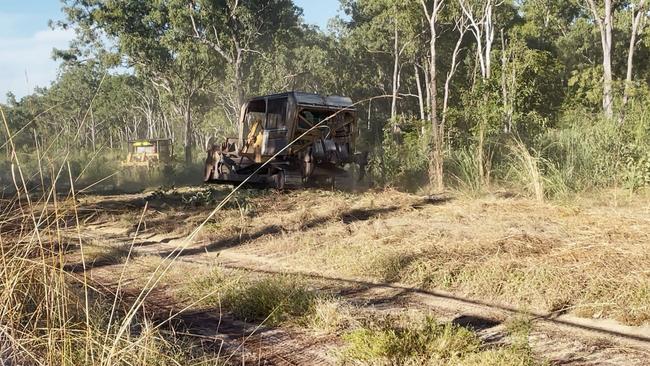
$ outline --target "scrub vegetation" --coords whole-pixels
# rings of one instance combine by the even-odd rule
[[[52,28],[74,28],[77,36],[67,49],[53,50],[61,69],[52,84],[19,98],[10,93],[1,107],[0,163],[0,363],[15,365],[429,364],[440,365],[646,364],[650,317],[650,70],[647,1],[340,0],[341,14],[324,30],[305,23],[302,10],[291,0],[159,0],[62,0],[62,18],[52,22]],[[319,187],[290,191],[243,188],[201,186],[205,150],[238,133],[241,105],[250,97],[292,90],[351,97],[358,116],[357,153],[369,152],[366,179],[349,187]],[[163,169],[129,169],[123,165],[129,140],[169,138],[174,148],[174,161]]]

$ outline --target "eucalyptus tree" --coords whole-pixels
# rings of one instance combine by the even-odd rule
[[[420,76],[418,67],[420,63],[418,59],[420,48],[424,42],[426,29],[421,21],[421,10],[419,1],[415,0],[394,1],[386,0],[361,0],[351,1],[342,1],[342,8],[349,14],[351,19],[347,24],[348,32],[347,37],[349,43],[354,44],[355,48],[366,56],[365,64],[376,69],[381,78],[375,81],[381,94],[390,95],[390,117],[395,128],[395,121],[398,114],[398,103],[403,107],[410,104],[402,98],[417,98],[421,118],[424,114],[424,100]],[[406,85],[405,69],[412,69],[413,73],[410,85]],[[417,93],[413,93],[411,88],[415,89]],[[415,86],[411,83],[415,79]]]
[[[437,30],[440,12],[444,5],[444,0],[435,0],[429,5],[426,0],[421,0],[421,5],[429,25],[429,54],[430,58],[429,62],[430,78],[428,89],[430,93],[430,120],[433,133],[433,146],[430,169],[430,175],[432,182],[438,190],[444,189],[443,172],[443,163],[444,159],[443,154],[444,134],[438,116],[437,76],[438,72],[437,63],[437,41],[438,35]]]
[[[635,50],[637,47],[637,39],[642,33],[647,21],[647,0],[639,0],[635,3],[631,4],[632,17],[631,31],[629,41],[628,53],[625,84],[621,111],[624,112],[631,93],[633,79],[634,57]]]
[[[192,118],[192,111],[202,91],[219,76],[219,72],[223,67],[210,51],[209,53],[187,34],[191,29],[186,2],[181,0],[151,1],[128,0],[120,1],[86,0],[64,0],[64,10],[67,14],[69,23],[75,24],[79,34],[78,39],[97,47],[88,41],[105,38],[116,47],[114,51],[124,62],[124,66],[132,68],[136,74],[148,80],[163,92],[167,100],[172,104],[178,118],[182,122],[184,137],[185,161],[190,162],[192,158],[194,124]]]
[[[585,0],[586,3],[593,16],[593,19],[599,30],[601,39],[603,75],[603,95],[602,104],[604,113],[606,118],[611,119],[613,116],[614,99],[613,90],[612,53],[614,18],[614,5],[612,0],[605,0],[602,7],[598,5],[592,0]]]
[[[195,0],[186,2],[188,11],[187,23],[192,27],[185,33],[206,46],[220,61],[227,73],[227,83],[219,83],[221,90],[217,94],[226,109],[226,115],[233,121],[238,120],[239,113],[247,93],[245,86],[247,79],[259,76],[246,74],[254,60],[274,51],[277,41],[288,37],[299,30],[301,10],[295,6],[291,0]]]

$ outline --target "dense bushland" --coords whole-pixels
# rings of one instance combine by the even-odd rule
[[[607,2],[598,8],[593,1],[539,0],[340,0],[344,15],[333,20],[327,32],[303,23],[301,10],[290,0],[212,1],[62,0],[64,18],[53,22],[53,27],[74,28],[78,36],[68,49],[53,52],[62,65],[54,83],[19,98],[10,94],[2,105],[0,233],[0,357],[15,364],[77,365],[82,364],[219,364],[220,353],[186,346],[177,334],[166,334],[140,311],[145,294],[135,306],[122,308],[121,299],[103,298],[92,288],[84,274],[72,274],[63,267],[64,254],[84,246],[80,229],[76,200],[63,198],[100,183],[109,187],[143,182],[156,186],[200,181],[202,154],[212,138],[221,139],[237,132],[240,107],[246,97],[289,90],[352,96],[358,102],[359,150],[371,151],[370,180],[374,186],[431,192],[451,188],[474,194],[503,188],[542,200],[568,197],[581,192],[620,187],[632,193],[650,185],[650,91],[650,39],[644,29],[648,12],[644,1]],[[436,362],[444,364],[534,363],[526,347],[483,352],[477,337],[465,330],[428,321],[420,327],[390,323],[364,326],[347,334],[348,358],[364,362]],[[584,290],[583,277],[564,271],[561,263],[537,276],[524,275],[508,262],[485,266],[485,246],[474,248],[476,263],[437,262],[440,253],[413,263],[388,253],[391,267],[382,262],[377,268],[393,271],[379,280],[403,280],[421,286],[446,287],[479,296],[490,286],[473,287],[482,280],[504,290],[499,300],[527,300],[529,294],[520,290],[545,286],[547,277]],[[322,325],[338,309],[295,282],[250,281],[218,298],[228,310],[246,320],[281,324],[291,318]],[[585,291],[546,296],[551,311],[588,303],[584,314],[607,313],[636,324],[647,321],[647,288],[639,285],[642,274],[634,274],[612,287],[610,279],[623,269],[644,267],[632,262],[605,271],[596,265],[591,271],[610,277]],[[122,176],[120,165],[128,139],[172,137],[177,153],[178,169],[158,176]],[[351,232],[329,242],[344,246],[336,260],[361,260],[364,249],[373,260],[383,259],[362,237],[363,248],[346,242]],[[131,260],[130,249],[121,247],[112,252],[88,253],[115,264]],[[591,303],[623,288],[614,308],[600,308]],[[188,206],[212,206],[216,199],[208,192],[192,199]],[[446,343],[455,343],[454,354],[447,353]],[[608,248],[600,258],[615,258]],[[239,220],[247,209],[238,206]]]
[[[37,177],[37,155],[58,161],[69,160],[73,178],[92,182],[114,174],[127,140],[136,138],[173,137],[179,161],[199,162],[209,141],[237,133],[240,103],[248,96],[291,90],[348,95],[359,102],[359,150],[372,151],[371,176],[374,185],[413,190],[424,187],[437,190],[445,186],[477,193],[500,186],[528,192],[538,198],[561,197],[585,190],[618,187],[634,190],[648,185],[648,94],[649,64],[645,62],[650,48],[644,32],[646,2],[624,1],[609,9],[592,7],[590,2],[529,0],[500,2],[472,0],[438,1],[415,1],[357,0],[340,2],[343,15],[333,20],[327,32],[302,23],[301,10],[290,1],[256,1],[219,6],[207,0],[188,6],[181,1],[169,0],[156,5],[144,1],[109,2],[62,1],[65,17],[52,23],[56,27],[75,27],[79,37],[66,49],[53,53],[62,62],[58,80],[21,99],[9,94],[3,109],[8,120],[1,138],[4,147],[14,146],[18,154],[28,154],[22,161],[31,178]],[[11,186],[11,155],[7,152],[2,171],[2,186]],[[614,42],[607,48],[600,36],[612,31]],[[177,177],[191,173],[181,168]]]

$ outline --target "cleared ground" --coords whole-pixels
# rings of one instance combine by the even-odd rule
[[[193,242],[185,238],[200,225],[228,190],[166,190],[134,195],[81,197],[77,204],[82,230],[69,230],[70,238],[82,237],[85,267],[78,246],[67,253],[65,268],[80,275],[85,272],[102,292],[119,292],[126,306],[155,283],[141,311],[186,333],[198,342],[212,342],[227,362],[267,362],[273,364],[382,364],[392,362],[448,364],[644,364],[650,356],[650,199],[611,193],[606,200],[581,199],[570,203],[542,203],[506,195],[467,198],[459,195],[421,196],[389,191],[350,193],[314,190],[284,193],[243,191],[205,224]],[[446,348],[458,351],[448,355]]]

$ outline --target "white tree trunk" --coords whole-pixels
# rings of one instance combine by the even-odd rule
[[[438,192],[444,190],[444,173],[443,168],[444,156],[444,129],[439,122],[437,110],[437,62],[436,58],[437,44],[437,31],[436,27],[438,18],[438,14],[444,3],[444,0],[434,0],[432,6],[430,13],[425,1],[420,0],[429,23],[430,37],[430,55],[429,68],[430,78],[428,88],[430,92],[430,119],[433,137],[433,149],[429,171],[430,181]]]
[[[457,69],[458,65],[457,59],[461,49],[462,42],[467,31],[467,27],[465,23],[465,17],[461,14],[461,18],[457,20],[456,29],[458,30],[459,34],[455,47],[452,53],[451,64],[445,82],[443,102],[442,116],[442,120],[441,125],[444,127],[446,124],[446,120],[448,109],[448,103],[450,95],[450,91],[451,81]]]
[[[420,116],[420,118],[423,122],[426,118],[425,107],[424,101],[424,98],[419,71],[418,66],[417,64],[414,64],[414,71],[416,82],[417,89],[418,93],[418,101]]]
[[[394,47],[393,51],[394,55],[393,75],[392,82],[392,88],[391,111],[391,120],[394,125],[397,114],[397,102],[399,91],[399,41],[398,24],[396,19],[394,22]]]
[[[487,0],[484,16],[485,20],[484,21],[485,45],[485,53],[484,57],[485,61],[485,78],[488,79],[491,77],[491,51],[494,38],[494,28],[492,15],[493,13],[493,0]]]
[[[613,13],[612,0],[604,0],[604,17],[600,16],[598,8],[593,0],[586,0],[594,18],[594,20],[598,27],[601,35],[601,43],[603,54],[603,98],[602,103],[604,115],[608,119],[613,118],[613,100],[612,83],[613,79],[612,64],[612,41]]]
[[[637,36],[641,33],[641,22],[643,18],[645,9],[645,0],[640,0],[634,9],[636,13],[633,18],[627,61],[627,66],[626,79],[622,104],[622,113],[625,113],[625,106],[626,106],[631,92],[633,77],[634,54]]]

